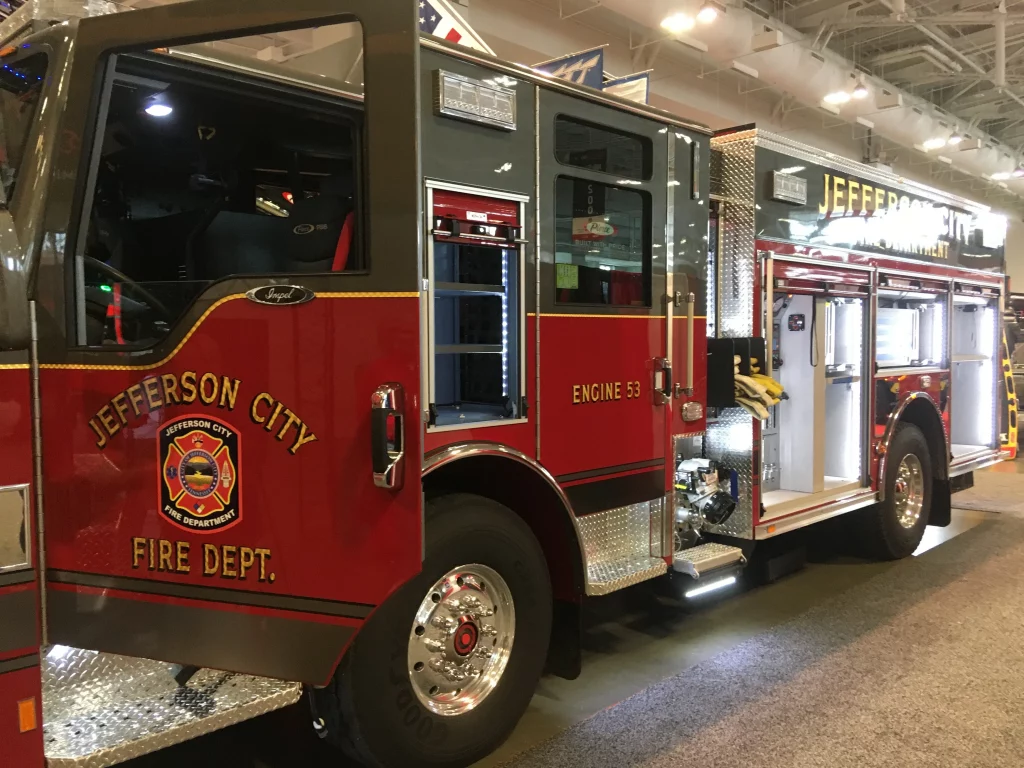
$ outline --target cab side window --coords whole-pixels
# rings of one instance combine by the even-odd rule
[[[652,244],[651,240],[652,206],[650,192],[635,188],[652,176],[652,143],[649,138],[561,115],[555,119],[555,157],[568,173],[555,178],[555,236],[556,302],[564,304],[648,307],[651,302]]]
[[[158,54],[119,57],[91,169],[91,192],[79,241],[78,343],[88,346],[149,346],[162,339],[197,296],[213,282],[232,276],[326,273],[364,269],[356,224],[359,113],[352,109],[276,89],[272,91],[214,71],[182,66]]]
[[[44,81],[47,64],[47,55],[39,53],[17,61],[0,60],[0,131],[0,183],[3,189],[3,198],[8,204],[12,203],[18,173],[35,116]]]

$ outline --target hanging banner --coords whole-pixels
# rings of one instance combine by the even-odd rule
[[[646,71],[619,78],[614,78],[603,83],[602,90],[608,93],[644,104],[649,104],[650,86],[650,71]]]
[[[419,0],[419,27],[421,32],[447,40],[451,42],[494,55],[494,52],[457,12],[450,5],[446,0]]]
[[[604,46],[592,49],[534,65],[533,69],[576,84],[590,87],[601,90],[603,79]]]

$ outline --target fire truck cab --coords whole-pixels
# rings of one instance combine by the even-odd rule
[[[494,750],[519,720],[543,671],[577,676],[581,602],[655,577],[694,595],[733,583],[759,541],[846,512],[880,557],[909,555],[929,524],[948,523],[950,491],[1000,455],[995,426],[995,338],[1001,303],[1001,236],[985,208],[751,129],[716,136],[699,124],[421,35],[410,0],[200,0],[125,12],[63,13],[62,3],[31,3],[0,27],[0,182],[0,427],[0,737],[17,767],[114,764],[307,698],[317,732],[369,766],[465,766]]]

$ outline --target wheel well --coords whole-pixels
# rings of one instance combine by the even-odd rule
[[[939,415],[933,403],[928,398],[918,397],[908,403],[900,417],[900,422],[912,424],[920,429],[927,442],[932,466],[933,478],[940,480],[948,480],[948,456],[945,432]]]
[[[424,495],[429,498],[452,492],[471,493],[491,499],[507,507],[518,515],[529,525],[544,551],[551,580],[554,597],[561,600],[575,600],[584,594],[582,558],[578,539],[571,518],[572,513],[546,478],[528,464],[505,456],[477,455],[451,461],[429,472],[423,479]]]
[[[940,416],[933,402],[925,397],[918,397],[909,402],[900,417],[900,422],[912,424],[921,430],[929,447],[929,451],[933,473],[932,504],[929,525],[946,526],[951,522],[951,495],[948,472],[949,459],[945,433]]]

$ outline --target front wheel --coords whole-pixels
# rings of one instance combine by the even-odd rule
[[[870,554],[881,559],[892,560],[910,556],[920,544],[929,520],[932,496],[932,469],[929,448],[923,433],[914,425],[904,424],[898,426],[888,449],[884,482],[885,500],[863,512],[861,531]]]
[[[545,663],[551,623],[551,592],[544,554],[528,526],[506,507],[481,497],[453,493],[427,502],[426,555],[421,573],[392,596],[369,619],[345,656],[330,686],[314,694],[330,740],[367,765],[388,767],[459,768],[479,760],[504,742],[528,704]]]

